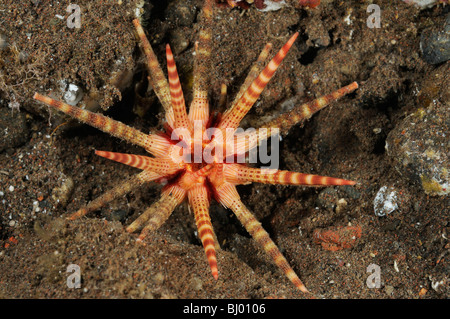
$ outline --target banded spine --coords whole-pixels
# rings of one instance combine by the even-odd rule
[[[213,0],[206,0],[205,4],[202,11],[203,15],[203,23],[204,27],[199,31],[199,38],[195,46],[194,74],[193,95],[193,100],[190,107],[189,114],[189,118],[193,124],[196,121],[202,121],[203,126],[205,126],[209,119],[208,86],[209,88],[209,75],[211,48],[212,31],[211,30],[213,10],[212,6]]]
[[[160,175],[164,176],[171,175],[175,173],[182,168],[183,164],[177,164],[162,158],[153,158],[145,156],[130,154],[118,153],[106,151],[100,151],[96,150],[94,154],[120,163],[140,169],[145,170],[152,171]]]
[[[173,185],[168,188],[164,190],[161,199],[155,203],[142,214],[143,218],[140,220],[138,219],[133,223],[125,229],[129,232],[132,232],[140,227],[145,223],[145,225],[140,234],[137,240],[138,243],[141,243],[149,233],[158,229],[168,218],[179,204],[183,202],[186,196],[186,191],[178,186],[177,185]]]
[[[227,101],[227,85],[223,83],[221,86],[220,96],[218,104],[218,110],[222,110],[221,111],[226,107]]]
[[[251,108],[258,98],[263,90],[270,80],[293,44],[299,33],[295,33],[268,64],[242,95],[233,108],[229,110],[219,124],[219,129],[234,128],[234,129],[238,127],[241,121]]]
[[[33,98],[59,110],[72,117],[84,123],[94,127],[104,132],[126,141],[144,148],[153,154],[166,154],[163,150],[159,150],[163,145],[168,147],[171,144],[163,138],[155,135],[148,135],[137,130],[120,122],[103,115],[88,111],[62,102],[35,92]]]
[[[263,64],[264,62],[267,58],[269,54],[272,47],[272,43],[267,43],[265,47],[263,49],[258,57],[257,61],[254,64],[250,70],[244,82],[234,100],[229,110],[232,110],[241,97],[252,83],[256,79],[263,68]],[[226,114],[223,115],[226,116]]]
[[[125,195],[134,189],[140,187],[145,183],[150,182],[157,179],[162,176],[154,172],[145,171],[133,176],[124,182],[106,192],[92,201],[87,205],[76,212],[72,214],[67,218],[70,220],[74,220],[82,217],[91,212],[99,209],[115,199]]]
[[[230,208],[245,228],[254,239],[272,259],[274,262],[283,272],[294,285],[303,292],[307,293],[308,291],[302,282],[294,271],[290,266],[288,262],[271,239],[269,235],[263,228],[261,224],[251,213],[241,201],[235,186],[229,183],[225,183],[216,188],[216,194],[219,201],[226,207]]]
[[[278,134],[287,134],[291,127],[303,122],[311,117],[315,113],[329,105],[331,103],[352,92],[358,88],[357,81],[350,84],[339,89],[332,93],[307,103],[305,103],[279,116],[275,119],[263,125],[255,131],[238,133],[235,136],[235,154],[244,154],[256,147],[263,141]]]
[[[280,116],[266,124],[260,127],[263,128],[279,128],[282,133],[286,133],[292,126],[302,122],[310,118],[315,113],[322,109],[331,103],[348,94],[354,91],[358,88],[358,82],[352,82],[352,83],[337,90],[331,93],[316,99],[310,102],[303,104]]]
[[[209,201],[206,187],[202,184],[197,184],[188,191],[188,195],[189,203],[193,210],[198,231],[198,235],[202,243],[214,279],[218,280],[218,270],[215,246],[216,246],[216,240],[209,213]]]
[[[254,182],[270,184],[289,185],[321,186],[342,185],[355,185],[357,182],[338,178],[293,172],[284,170],[255,168],[249,167],[239,164],[229,164],[225,166],[224,175],[227,181],[234,184],[245,184],[250,182]]]
[[[166,119],[170,126],[173,127],[174,121],[170,91],[169,85],[162,70],[155,54],[138,19],[134,19],[133,22],[134,25],[141,42],[143,51],[147,58],[147,65],[149,73],[148,79],[165,110],[166,115]]]
[[[169,45],[167,43],[166,48],[167,64],[168,74],[168,78],[172,103],[173,112],[174,116],[174,128],[187,128],[192,130],[190,122],[187,115],[185,101],[177,70],[172,51]]]

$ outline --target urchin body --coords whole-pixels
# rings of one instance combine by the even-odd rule
[[[245,228],[297,288],[304,292],[308,291],[267,233],[241,200],[235,186],[255,182],[274,184],[319,186],[336,185],[355,185],[353,181],[336,178],[272,169],[254,168],[236,160],[247,155],[264,141],[278,133],[280,128],[285,131],[294,125],[307,119],[331,102],[359,87],[355,82],[328,95],[298,107],[249,133],[238,130],[240,122],[254,104],[293,44],[298,34],[294,34],[266,66],[262,66],[270,51],[271,44],[266,45],[250,72],[237,96],[223,115],[211,117],[208,99],[208,74],[211,40],[212,0],[207,0],[203,9],[204,28],[200,30],[199,39],[196,45],[193,97],[188,113],[171,49],[167,44],[166,51],[168,81],[165,76],[138,20],[133,20],[148,62],[149,80],[165,110],[167,130],[159,134],[146,134],[110,118],[75,107],[36,93],[34,98],[60,110],[81,121],[128,142],[145,148],[152,156],[146,156],[99,151],[96,154],[143,170],[97,198],[68,218],[73,219],[81,217],[115,199],[148,182],[166,181],[161,198],[147,209],[126,229],[130,232],[142,229],[137,241],[142,242],[149,233],[162,225],[178,205],[187,200],[194,214],[198,232],[213,276],[216,280],[219,274],[216,256],[216,251],[219,247],[211,222],[209,211],[210,202],[212,198],[233,211]]]

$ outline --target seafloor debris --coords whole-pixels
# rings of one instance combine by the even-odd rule
[[[387,215],[398,209],[398,203],[397,191],[392,187],[383,186],[379,190],[376,195],[373,203],[375,215],[379,217],[382,217]]]
[[[332,227],[325,229],[318,229],[314,230],[313,235],[314,239],[317,244],[321,244],[323,248],[327,250],[334,251],[351,248],[355,245],[362,234],[362,229],[360,225],[350,225],[343,227]]]
[[[72,178],[63,174],[61,174],[61,175],[58,182],[59,182],[60,186],[53,189],[52,196],[52,198],[55,202],[56,203],[65,207],[73,191],[74,187],[74,183]]]
[[[251,4],[254,4],[257,9],[264,12],[267,11],[276,11],[286,6],[299,7],[304,7],[315,8],[320,4],[320,0],[215,0],[218,5],[232,6],[231,7],[237,6],[241,7],[245,9],[249,8]]]
[[[403,0],[403,2],[413,5],[414,5],[422,9],[425,9],[433,6],[439,3],[447,3],[447,5],[449,1],[447,0]]]
[[[71,105],[75,106],[82,98],[84,94],[82,89],[76,85],[71,83],[69,84],[65,81],[60,81],[60,88],[63,93],[63,95],[65,102]]]

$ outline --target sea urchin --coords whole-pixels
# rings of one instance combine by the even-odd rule
[[[209,207],[211,198],[232,210],[245,228],[297,288],[304,292],[308,291],[267,233],[241,200],[235,186],[255,182],[272,184],[317,186],[334,185],[355,185],[354,181],[273,169],[252,168],[243,161],[238,161],[254,150],[264,141],[278,133],[280,128],[285,131],[294,125],[307,119],[331,102],[354,90],[359,86],[355,82],[323,97],[297,107],[255,130],[243,132],[239,127],[241,121],[254,104],[297,38],[298,33],[294,34],[266,66],[262,67],[272,45],[266,45],[250,72],[234,101],[223,115],[210,116],[208,97],[208,72],[211,50],[212,0],[207,0],[203,10],[203,24],[195,50],[193,97],[188,113],[172,53],[168,44],[166,48],[168,82],[138,20],[133,21],[142,44],[143,50],[148,60],[149,80],[165,111],[166,131],[160,134],[146,134],[113,119],[69,105],[48,97],[35,93],[34,98],[104,132],[144,148],[152,157],[103,151],[96,151],[97,155],[138,168],[142,171],[94,200],[70,216],[69,220],[79,218],[115,199],[148,182],[166,180],[167,184],[163,188],[161,198],[125,229],[130,233],[142,228],[138,241],[142,241],[149,233],[162,225],[177,206],[187,199],[194,214],[198,231],[213,277],[218,278],[216,250],[219,246],[210,220]]]

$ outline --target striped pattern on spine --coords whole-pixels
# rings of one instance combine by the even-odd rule
[[[40,94],[35,92],[33,98],[42,102],[59,110],[84,123],[88,124],[101,130],[104,132],[125,140],[129,142],[145,148],[147,138],[147,134],[145,134],[122,123],[105,116],[85,110],[79,108]]]
[[[130,154],[118,153],[106,151],[100,151],[96,150],[94,154],[120,163],[137,168],[144,170],[152,171],[159,174],[163,176],[171,175],[175,173],[182,168],[181,166],[182,164],[179,165],[170,161],[166,159],[157,158],[153,158],[145,156]]]
[[[199,91],[207,91],[209,85],[208,80],[209,82],[209,70],[210,64],[211,46],[212,30],[211,32],[212,18],[213,13],[212,8],[213,0],[206,0],[205,4],[202,11],[203,17],[202,21],[203,27],[199,32],[199,36],[196,45],[195,55],[194,62],[194,84],[193,86],[194,92]]]
[[[219,124],[219,129],[233,128],[237,128],[243,118],[248,112],[256,101],[265,87],[272,77],[293,44],[299,33],[295,33],[281,49],[258,76],[247,89],[235,105],[226,115]]]
[[[190,128],[191,124],[188,119],[186,109],[185,101],[177,70],[172,51],[169,45],[167,43],[166,48],[167,64],[168,74],[168,78],[172,103],[175,124],[174,122],[174,128]]]
[[[124,182],[109,190],[89,203],[88,205],[80,209],[76,212],[70,215],[67,219],[74,220],[84,216],[90,212],[97,210],[104,206],[115,199],[125,195],[134,189],[139,187],[143,185],[144,183],[154,181],[162,176],[158,174],[153,172],[146,171],[145,171],[133,176]]]
[[[186,196],[186,191],[178,186],[173,184],[172,186],[164,190],[161,199],[155,203],[149,208],[144,212],[142,220],[137,220],[125,229],[129,232],[133,231],[141,226],[140,222],[145,223],[145,225],[140,234],[136,242],[142,242],[147,235],[151,232],[159,228],[167,219],[172,213],[177,206],[182,203]]]
[[[281,253],[266,231],[265,231],[261,225],[241,201],[236,189],[231,183],[225,183],[216,189],[218,200],[225,206],[231,209],[249,233],[254,239],[274,261],[276,265],[280,268],[293,284],[299,289],[304,292],[309,292],[294,271],[290,266],[285,257]]]
[[[348,180],[337,178],[301,173],[288,171],[284,170],[268,169],[254,168],[239,164],[230,164],[226,165],[225,164],[224,175],[227,181],[234,184],[245,184],[250,182],[254,182],[270,184],[291,185],[321,186],[340,185],[355,185],[356,182]]]
[[[205,126],[209,119],[209,109],[208,96],[210,64],[211,46],[212,32],[211,30],[213,10],[212,6],[213,4],[213,0],[206,0],[205,4],[202,11],[203,15],[203,23],[204,27],[200,30],[198,40],[195,45],[194,72],[193,97],[189,112],[189,118],[193,124],[197,120],[202,121],[203,126]]]
[[[215,246],[215,237],[209,213],[209,202],[207,190],[205,186],[201,184],[197,184],[188,191],[188,195],[189,203],[193,210],[198,231],[198,235],[202,243],[214,279],[218,280],[218,270]]]
[[[191,103],[188,117],[191,122],[195,126],[195,121],[200,121],[203,127],[206,128],[206,125],[209,119],[209,104],[207,91],[195,91],[194,89],[193,98]]]
[[[263,63],[267,58],[269,54],[272,47],[272,43],[268,43],[263,49],[258,57],[257,61],[254,64],[250,70],[244,82],[234,100],[230,108],[230,112],[234,107],[234,106],[252,83],[256,79],[263,68]],[[223,115],[226,116],[226,114]]]
[[[262,141],[279,134],[287,134],[290,128],[295,125],[309,119],[312,115],[343,96],[352,92],[358,88],[358,84],[355,82],[341,88],[332,93],[299,106],[290,111],[279,116],[275,119],[263,125],[258,129],[251,132],[247,132],[237,133],[235,136],[235,154],[244,154],[256,147],[259,146]]]
[[[331,103],[348,94],[354,91],[358,88],[357,82],[354,82],[337,90],[330,94],[326,95],[307,103],[303,104],[280,116],[266,124],[260,127],[263,128],[279,128],[281,133],[286,133],[292,126],[302,122],[308,119],[315,113],[322,109]]]
[[[169,85],[166,79],[155,54],[152,48],[138,19],[134,19],[133,22],[142,45],[142,48],[147,58],[147,64],[149,72],[149,76],[148,79],[165,110],[166,114],[166,118],[170,126],[173,127],[173,113]]]

